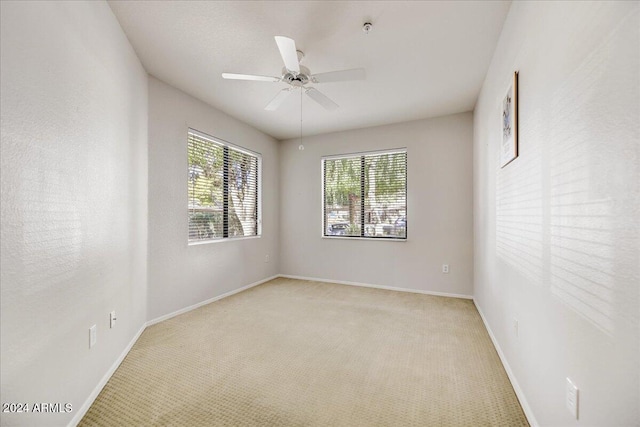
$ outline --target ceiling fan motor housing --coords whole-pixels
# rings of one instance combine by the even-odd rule
[[[300,73],[296,75],[285,68],[283,68],[283,72],[282,81],[283,81],[291,85],[296,87],[300,87],[306,84],[311,80],[310,76],[311,74],[309,69],[304,66],[300,66]]]

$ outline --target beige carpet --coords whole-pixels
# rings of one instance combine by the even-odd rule
[[[81,422],[81,426],[456,426],[519,426],[528,424],[480,317],[471,300],[466,300],[288,279],[277,279],[148,328],[142,335]]]

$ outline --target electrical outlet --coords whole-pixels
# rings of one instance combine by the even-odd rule
[[[91,348],[96,344],[97,340],[97,334],[96,325],[94,325],[89,328],[89,336],[90,339],[89,344],[89,348]]]
[[[110,314],[110,328],[114,328],[114,327],[116,323],[117,318],[116,317],[116,313],[115,311],[111,311]]]
[[[568,378],[566,378],[566,404],[567,408],[577,421],[579,412],[579,390],[572,381]]]
[[[514,320],[513,324],[515,336],[518,337],[519,335],[519,324],[518,319],[513,318],[515,319]]]
[[[270,256],[271,255],[267,254],[265,256],[265,263],[269,263],[270,261]]]
[[[442,273],[447,274],[449,273],[449,265],[447,264],[443,264],[442,267]]]

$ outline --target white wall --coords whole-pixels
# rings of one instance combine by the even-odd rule
[[[538,423],[547,426],[627,426],[640,424],[639,408],[640,241],[639,236],[640,200],[640,71],[639,2],[513,2],[474,114],[475,296]],[[513,70],[520,71],[520,157],[502,170],[497,163],[500,138],[500,103]],[[580,422],[574,420],[565,407],[565,377],[570,377],[580,390]],[[519,320],[519,337],[513,329],[514,317]]]
[[[200,101],[150,76],[149,85],[149,277],[148,319],[152,320],[189,306],[269,277],[278,274],[278,144],[276,140]],[[263,173],[262,178],[262,237],[194,245],[188,246],[187,147],[187,128],[192,128],[262,154]],[[265,263],[266,254],[270,255],[270,263]]]
[[[1,402],[25,402],[72,403],[74,412],[59,414],[2,414],[2,425],[65,425],[70,421],[146,320],[147,168],[147,76],[106,2],[1,2],[1,7],[1,194]],[[89,350],[88,328],[97,324],[97,345]],[[109,311],[117,310],[117,328],[109,330]]]
[[[424,291],[472,295],[473,256],[472,247],[472,113],[464,113],[444,117],[303,138],[304,152],[298,149],[301,140],[297,139],[282,142],[280,149],[280,186],[281,274],[354,282]],[[406,147],[408,155],[408,238],[406,242],[361,240],[342,240],[322,237],[321,156],[386,149]],[[450,274],[442,274],[440,266],[445,263],[450,264]]]

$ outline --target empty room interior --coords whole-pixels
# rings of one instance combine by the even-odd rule
[[[1,33],[1,299],[1,426],[640,426],[640,1],[0,1]]]

